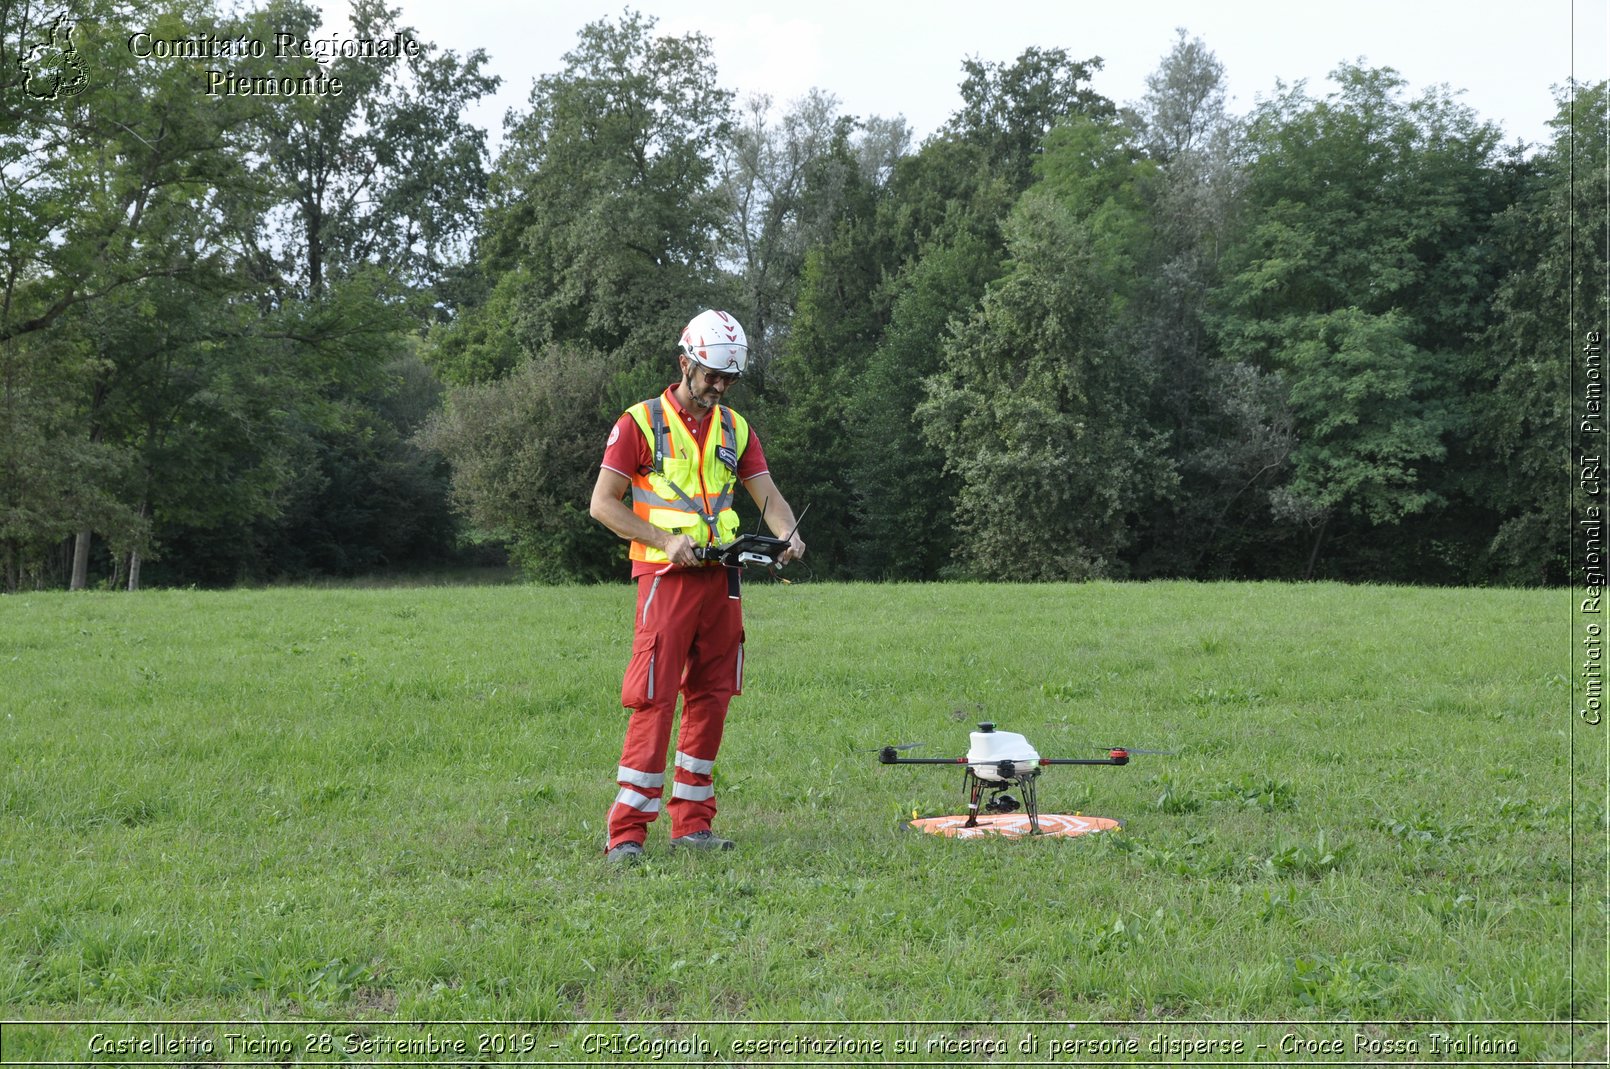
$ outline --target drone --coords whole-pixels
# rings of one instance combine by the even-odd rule
[[[878,751],[880,764],[964,765],[963,791],[968,800],[966,828],[978,827],[978,812],[1003,814],[1025,809],[1032,835],[1041,834],[1036,783],[1046,765],[1128,765],[1132,754],[1167,754],[1173,751],[1139,750],[1117,747],[1109,749],[1106,758],[1043,758],[1021,734],[997,730],[993,722],[981,722],[970,736],[971,743],[967,756],[956,758],[903,758],[899,752],[915,745],[885,746]],[[1006,792],[1014,787],[1021,791],[1022,801]]]

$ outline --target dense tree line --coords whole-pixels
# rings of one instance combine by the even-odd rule
[[[441,389],[419,354],[419,334],[436,316],[472,241],[485,189],[485,134],[460,119],[464,106],[495,88],[479,53],[464,58],[427,46],[393,61],[242,56],[173,58],[130,44],[135,32],[157,41],[302,39],[317,36],[318,10],[287,0],[241,16],[192,0],[155,15],[120,0],[86,0],[66,25],[38,21],[32,4],[1,4],[0,206],[0,581],[8,591],[27,585],[154,581],[220,583],[282,575],[347,574],[449,554],[456,538],[443,463],[411,440]],[[272,97],[205,92],[206,70],[225,65],[241,78],[339,77],[343,94]],[[413,34],[378,0],[357,0],[348,36],[372,39]],[[78,71],[72,82],[52,81],[52,71]]]
[[[1136,100],[1119,106],[1088,86],[1101,61],[1034,47],[1010,62],[963,61],[955,115],[918,146],[901,119],[847,116],[822,89],[784,106],[724,90],[704,36],[668,36],[633,11],[586,27],[560,69],[537,80],[494,161],[463,108],[494,88],[482,53],[326,60],[348,88],[341,96],[249,97],[202,94],[196,61],[139,59],[125,45],[136,11],[116,0],[89,0],[58,67],[91,75],[46,99],[11,83],[0,109],[0,574],[6,587],[151,582],[218,583],[431,566],[485,545],[504,548],[532,576],[553,581],[624,576],[623,547],[588,518],[585,505],[608,426],[623,408],[669,382],[676,333],[702,307],[728,308],[749,328],[752,369],[731,397],[763,435],[779,482],[809,513],[811,565],[818,578],[1316,577],[1438,583],[1559,583],[1566,577],[1570,459],[1564,444],[1571,340],[1603,320],[1606,213],[1603,190],[1606,87],[1570,87],[1547,146],[1512,145],[1444,88],[1412,96],[1395,71],[1341,64],[1327,93],[1284,84],[1245,116],[1227,112],[1222,65],[1182,30]],[[172,36],[313,33],[318,11],[287,0],[241,15],[194,0],[142,25]],[[348,36],[412,35],[380,0],[359,0]],[[4,5],[6,48],[43,38],[23,6]],[[241,74],[291,74],[287,62],[246,58]]]

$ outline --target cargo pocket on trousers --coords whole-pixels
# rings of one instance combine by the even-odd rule
[[[633,640],[631,656],[623,683],[621,699],[623,707],[636,709],[655,700],[655,680],[657,633],[637,633]]]
[[[743,682],[745,651],[744,645],[745,633],[740,630],[740,635],[736,662],[734,695],[742,695],[743,687]]]

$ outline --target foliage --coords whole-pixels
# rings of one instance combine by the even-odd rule
[[[495,382],[459,387],[449,393],[445,407],[431,418],[420,434],[420,444],[445,456],[452,467],[452,498],[480,534],[509,544],[514,559],[531,577],[546,581],[618,578],[625,546],[591,519],[587,510],[606,431],[620,411],[604,408],[617,362],[602,355],[556,345]]]
[[[798,512],[808,504],[812,566],[824,578],[838,573],[856,555],[853,498],[846,478],[855,438],[850,428],[864,415],[847,403],[885,326],[888,305],[882,282],[892,256],[890,237],[878,226],[878,206],[884,192],[857,167],[848,125],[840,127],[832,151],[834,179],[839,182],[831,237],[806,253],[790,329],[781,354],[772,366],[755,420],[762,431],[768,462],[780,487]]]
[[[1489,358],[1482,367],[1472,435],[1486,460],[1483,490],[1503,518],[1491,545],[1496,576],[1511,582],[1561,583],[1568,573],[1569,534],[1558,518],[1570,514],[1571,456],[1558,446],[1560,428],[1570,427],[1571,362],[1592,329],[1603,333],[1610,311],[1606,306],[1607,210],[1602,179],[1606,173],[1607,85],[1574,86],[1559,101],[1554,140],[1528,167],[1522,195],[1498,218],[1495,239],[1511,268],[1493,293],[1496,316],[1483,338]],[[1569,345],[1561,329],[1569,323]]]
[[[1225,68],[1201,38],[1188,38],[1185,29],[1179,27],[1175,44],[1146,80],[1147,91],[1131,118],[1143,133],[1145,153],[1165,169],[1212,155],[1224,147],[1226,136],[1234,127],[1226,111]]]
[[[812,503],[810,550],[819,575],[935,575],[948,553],[950,524],[933,521],[951,494],[914,492],[914,486],[934,483],[939,459],[912,417],[924,377],[936,369],[943,318],[967,311],[983,292],[975,270],[991,272],[1002,255],[1001,222],[1029,177],[1040,139],[1067,112],[1108,114],[1112,104],[1081,85],[1100,61],[1072,62],[1062,50],[1029,49],[1011,66],[967,60],[962,106],[939,135],[891,168],[850,168],[850,159],[877,158],[880,125],[866,124],[866,137],[852,149],[846,128],[838,139],[839,165],[822,173],[840,177],[833,197],[835,227],[806,255],[791,328],[765,402],[776,445],[767,455],[791,496]],[[979,255],[962,288],[939,299],[950,309],[936,318],[908,304],[907,315],[923,315],[922,323],[892,324],[896,299],[911,285],[906,276],[927,253],[954,240]],[[907,367],[893,365],[908,356],[917,361]]]
[[[956,479],[959,558],[971,574],[996,579],[1063,579],[1122,574],[1120,555],[1129,538],[1126,519],[1154,494],[1165,492],[1174,477],[1160,457],[1161,439],[1135,419],[1146,390],[1145,374],[1113,336],[1118,303],[1108,285],[1107,246],[1100,232],[1105,205],[1067,204],[1049,187],[1035,190],[1020,200],[1006,227],[1010,259],[1005,276],[990,289],[978,311],[946,343],[941,373],[930,380],[929,397],[918,410],[927,438],[945,453],[945,472]]]
[[[85,434],[74,405],[94,369],[92,361],[66,350],[65,344],[43,344],[36,338],[24,343],[15,339],[0,344],[0,589],[11,593],[24,586],[43,587],[60,584],[65,576],[51,573],[48,562],[53,545],[87,526],[107,533],[121,550],[143,542],[148,532],[144,520],[113,492],[130,476],[135,460],[125,449]]]
[[[732,235],[740,291],[731,310],[745,326],[750,348],[746,377],[764,392],[767,366],[781,339],[787,338],[808,252],[831,239],[847,198],[874,178],[882,159],[904,151],[904,122],[862,124],[837,114],[838,101],[830,95],[814,90],[790,106],[777,125],[771,125],[772,99],[763,95],[747,100],[742,123],[733,129],[730,147],[722,161],[722,185],[732,207],[728,233]],[[859,147],[851,143],[852,131],[859,127],[868,131]]]
[[[992,170],[1006,177],[1017,190],[1030,183],[1033,163],[1041,149],[1042,138],[1063,118],[1076,114],[1096,118],[1110,117],[1115,111],[1111,101],[1087,87],[1090,77],[1102,68],[1103,62],[1098,56],[1082,61],[1071,60],[1065,49],[1029,47],[1010,65],[969,58],[962,63],[966,76],[959,86],[963,104],[947,123],[944,131],[961,142],[981,147]]]
[[[0,12],[0,581],[5,587],[114,584],[208,582],[353,573],[446,559],[457,541],[510,544],[534,576],[576,579],[614,574],[620,547],[584,514],[602,432],[619,409],[664,387],[680,327],[704,306],[733,310],[750,331],[751,371],[733,397],[763,436],[778,485],[800,509],[818,578],[1327,576],[1441,583],[1559,583],[1567,577],[1572,456],[1563,453],[1572,355],[1603,322],[1605,86],[1567,86],[1550,145],[1498,149],[1499,133],[1442,86],[1410,97],[1398,72],[1343,63],[1325,95],[1283,84],[1243,117],[1229,112],[1223,64],[1182,28],[1136,100],[1121,108],[1089,87],[1102,60],[1031,47],[1010,61],[964,60],[955,114],[915,150],[903,119],[846,116],[829,90],[735,106],[703,34],[669,35],[634,10],[585,26],[559,68],[538,78],[495,163],[465,109],[497,86],[481,50],[462,56],[422,41],[396,59],[231,57],[236,75],[339,77],[343,93],[272,96],[203,92],[204,59],[136,56],[129,26],[169,39],[315,33],[320,12],[302,0],[180,1],[152,14],[120,0],[86,0],[48,26],[26,2]],[[415,39],[398,8],[363,0],[351,6],[351,37]]]
[[[1371,315],[1351,306],[1333,313],[1308,316],[1285,338],[1280,364],[1292,373],[1291,404],[1307,442],[1295,452],[1293,479],[1278,491],[1275,515],[1293,520],[1325,515],[1344,503],[1377,525],[1388,525],[1430,504],[1435,496],[1415,479],[1416,462],[1441,458],[1446,451],[1440,440],[1448,419],[1439,410],[1436,375],[1405,336],[1408,328],[1402,313]]]
[[[1148,227],[1136,251],[1136,277],[1125,330],[1141,345],[1140,358],[1152,365],[1155,384],[1147,400],[1146,423],[1169,434],[1168,455],[1180,478],[1180,491],[1161,498],[1140,520],[1133,566],[1138,576],[1172,575],[1223,576],[1281,572],[1284,556],[1280,529],[1272,521],[1266,494],[1282,479],[1296,438],[1282,379],[1222,353],[1206,323],[1211,296],[1223,282],[1222,255],[1236,233],[1246,167],[1243,125],[1226,111],[1225,69],[1205,43],[1180,30],[1176,42],[1147,81],[1148,92],[1125,117],[1132,139],[1155,168],[1140,177],[1136,192]]]
[[[316,29],[317,11],[288,2],[227,16],[200,0],[150,16],[108,0],[81,9],[67,31],[86,74],[82,88],[55,100],[28,100],[0,140],[5,218],[0,346],[5,346],[12,429],[48,460],[24,481],[18,466],[0,488],[11,516],[29,516],[6,542],[13,588],[24,558],[71,534],[77,549],[71,584],[86,584],[91,545],[109,548],[114,581],[137,584],[141,559],[156,559],[169,544],[189,549],[168,576],[211,574],[232,582],[275,558],[293,528],[277,527],[288,504],[346,449],[357,463],[374,441],[396,431],[365,421],[358,394],[374,385],[411,322],[407,308],[459,252],[483,182],[484,136],[463,123],[461,108],[496,84],[479,73],[479,54],[464,63],[427,45],[394,61],[334,58],[324,72],[344,80],[344,93],[278,97],[204,92],[205,60],[135,55],[129,25],[172,40],[205,25],[221,38],[259,40]],[[352,11],[359,36],[412,35],[384,6],[366,1]],[[315,62],[241,57],[236,76],[311,74]],[[408,522],[396,514],[367,529],[338,530],[334,514],[324,518],[335,541],[371,540]],[[66,473],[64,500],[44,512],[28,500]],[[236,535],[208,553],[194,552],[203,530]],[[38,375],[42,361],[68,354],[67,374]],[[383,512],[384,491],[367,494],[369,512]]]
[[[268,60],[279,77],[318,72],[343,84],[340,95],[306,95],[279,101],[261,112],[263,170],[283,208],[280,232],[264,234],[255,250],[259,262],[274,261],[280,289],[310,296],[321,296],[328,282],[373,264],[428,296],[432,282],[464,253],[485,193],[486,133],[463,119],[464,108],[496,89],[500,79],[481,72],[487,55],[480,49],[463,58],[423,41],[418,49],[384,62],[362,56],[303,61],[302,67]],[[312,36],[319,23],[319,10],[298,0],[276,0],[253,18],[257,39],[270,39],[275,32]],[[350,11],[350,36],[356,40],[417,37],[382,0],[356,0]],[[258,73],[248,61],[242,72]]]
[[[425,451],[411,438],[440,402],[442,386],[414,352],[397,352],[370,385],[356,392],[321,426],[302,418],[288,424],[277,436],[284,475],[273,484],[272,508],[219,512],[207,524],[172,522],[159,532],[163,555],[147,569],[148,580],[161,584],[223,585],[260,576],[287,580],[397,573],[446,565],[454,560],[459,528],[448,501],[449,473],[441,456]],[[255,437],[266,444],[277,438],[261,428]],[[214,454],[222,460],[236,454],[221,448]]]
[[[86,71],[95,71],[79,91],[47,99],[9,97],[0,146],[0,284],[0,343],[49,331],[66,312],[150,278],[189,278],[217,266],[225,254],[212,235],[230,232],[253,208],[246,164],[239,154],[219,151],[226,129],[252,116],[254,106],[235,97],[211,101],[197,91],[193,71],[185,64],[151,64],[134,57],[119,26],[133,20],[135,10],[112,0],[92,0],[72,28],[72,42]],[[153,24],[153,32],[184,24],[178,10]],[[194,17],[205,11],[196,4],[183,12]],[[42,33],[37,24],[21,33]]]
[[[850,454],[848,473],[860,543],[849,567],[857,577],[894,580],[922,579],[940,574],[957,548],[951,526],[933,519],[953,513],[955,493],[950,481],[936,476],[944,467],[944,454],[923,435],[923,421],[916,416],[927,377],[938,374],[951,323],[968,315],[1000,268],[988,244],[976,234],[965,232],[930,249],[897,279],[889,326],[856,385],[850,408],[856,414],[846,429]]]
[[[726,203],[717,181],[716,149],[730,138],[730,93],[717,87],[708,38],[701,35],[654,36],[655,19],[628,10],[617,22],[602,20],[585,26],[562,71],[536,79],[528,112],[510,118],[506,145],[492,176],[491,201],[480,236],[484,270],[495,280],[487,306],[466,312],[470,330],[485,333],[467,371],[454,371],[470,339],[447,331],[437,360],[451,381],[473,382],[480,366],[503,374],[526,355],[560,342],[624,355],[626,366],[666,359],[687,319],[721,295],[715,242],[726,220]],[[491,311],[510,315],[486,322]]]
[[[1290,479],[1269,493],[1275,517],[1315,531],[1308,561],[1311,572],[1332,518],[1351,515],[1377,530],[1447,505],[1451,491],[1443,467],[1449,436],[1461,432],[1470,419],[1468,378],[1475,335],[1487,317],[1482,296],[1491,277],[1485,244],[1499,186],[1492,166],[1498,131],[1439,90],[1405,102],[1397,73],[1343,65],[1334,76],[1340,88],[1323,102],[1310,99],[1300,85],[1261,105],[1248,134],[1255,158],[1247,180],[1247,226],[1230,253],[1225,284],[1216,293],[1215,333],[1227,356],[1281,376],[1297,423]]]
[[[237,233],[261,207],[242,157],[217,150],[227,129],[252,117],[254,105],[231,98],[210,102],[197,90],[190,64],[147,64],[134,56],[119,28],[135,11],[114,2],[93,2],[71,26],[56,24],[83,70],[82,83],[51,97],[8,97],[8,122],[0,139],[0,293],[0,341],[6,372],[8,430],[40,459],[10,465],[0,484],[0,505],[11,518],[6,536],[7,590],[53,540],[98,529],[124,554],[146,549],[150,522],[134,443],[123,434],[109,382],[130,344],[145,345],[130,322],[150,322],[176,295],[201,318],[205,302],[229,302],[228,253],[216,238]],[[193,4],[152,24],[160,31],[204,10]],[[23,26],[24,39],[42,28]]]

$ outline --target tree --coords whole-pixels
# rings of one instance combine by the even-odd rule
[[[1313,101],[1299,85],[1264,103],[1253,116],[1249,135],[1254,158],[1247,182],[1248,226],[1227,256],[1226,282],[1215,293],[1214,335],[1229,357],[1283,378],[1296,418],[1291,482],[1269,492],[1280,516],[1311,530],[1307,573],[1311,575],[1328,532],[1337,525],[1354,536],[1355,553],[1373,530],[1433,521],[1455,491],[1445,464],[1449,444],[1469,424],[1473,338],[1485,326],[1493,273],[1486,238],[1505,191],[1493,163],[1499,133],[1441,89],[1405,102],[1397,73],[1343,65],[1333,76],[1340,88],[1324,101]],[[1415,560],[1409,548],[1432,540],[1398,537],[1396,551],[1370,565],[1379,576],[1423,577],[1426,562]],[[1451,550],[1443,563],[1452,572],[1462,551]],[[1472,535],[1446,528],[1441,542]]]
[[[1101,62],[1073,63],[1062,50],[1030,49],[1010,66],[967,60],[962,109],[916,155],[899,158],[892,166],[867,166],[868,160],[888,159],[883,126],[867,123],[861,141],[845,147],[845,158],[862,160],[860,183],[848,185],[832,236],[808,251],[793,324],[767,392],[768,424],[778,444],[774,460],[796,500],[812,502],[812,558],[818,574],[907,575],[917,559],[927,563],[944,554],[950,538],[914,535],[927,545],[897,565],[868,547],[908,516],[911,487],[887,482],[895,470],[937,470],[937,456],[910,417],[924,375],[938,369],[941,335],[919,333],[943,328],[947,316],[969,310],[1002,257],[1001,221],[1031,177],[1045,133],[1069,114],[1110,115],[1113,105],[1081,84]],[[936,261],[932,277],[915,274],[923,258],[949,246],[966,249],[978,258],[959,272]],[[911,289],[900,338],[887,338],[896,304]],[[947,515],[931,508],[920,527],[935,534],[950,529]],[[940,274],[952,278],[963,290],[942,296],[932,289]],[[868,448],[902,459],[891,467],[868,457]]]
[[[275,260],[279,284],[302,296],[319,297],[330,283],[372,265],[382,269],[395,281],[430,298],[435,281],[464,256],[487,189],[485,132],[464,120],[465,109],[496,88],[501,79],[484,73],[485,52],[478,49],[463,57],[416,39],[413,30],[397,21],[401,11],[378,0],[355,0],[350,12],[351,36],[357,40],[403,39],[412,43],[398,57],[340,56],[301,63],[268,58],[261,73],[248,58],[241,66],[242,75],[316,73],[342,84],[342,92],[281,98],[260,113],[264,172],[287,210],[271,246],[257,248],[259,261]],[[320,20],[318,10],[296,0],[281,0],[253,17],[257,39],[269,39],[276,33],[313,37]]]
[[[971,58],[962,63],[966,76],[959,86],[964,103],[945,125],[944,134],[982,149],[991,168],[1008,179],[1016,190],[1023,190],[1032,182],[1033,166],[1045,136],[1060,119],[1076,113],[1102,119],[1116,113],[1111,101],[1090,89],[1086,83],[1104,65],[1100,56],[1081,61],[1071,60],[1064,49],[1029,47],[1010,66]]]
[[[860,548],[848,563],[852,575],[869,579],[912,580],[936,578],[948,565],[957,546],[949,519],[955,508],[955,490],[941,477],[945,456],[924,434],[924,424],[914,417],[923,399],[925,381],[940,371],[945,344],[966,344],[965,337],[951,339],[951,322],[966,319],[1001,269],[995,251],[981,235],[965,230],[930,248],[896,282],[889,326],[854,387],[846,430],[849,452],[848,482]]]
[[[854,503],[847,477],[855,439],[849,428],[865,416],[848,403],[887,322],[887,297],[883,282],[892,259],[891,237],[878,226],[878,206],[882,193],[857,166],[847,126],[840,126],[833,151],[839,166],[822,168],[844,179],[830,237],[806,252],[796,305],[782,352],[773,364],[752,420],[762,431],[769,462],[797,507],[809,505],[812,569],[823,578],[841,574],[852,559],[856,540]]]
[[[137,57],[120,27],[134,21],[135,9],[107,0],[91,0],[76,20],[56,19],[45,51],[70,52],[74,79],[51,79],[52,91],[6,96],[7,121],[0,143],[0,345],[5,354],[13,434],[34,436],[49,469],[73,472],[65,497],[83,502],[65,509],[81,518],[72,584],[82,587],[90,529],[98,528],[131,553],[139,549],[149,528],[148,513],[139,510],[129,476],[136,470],[128,444],[109,437],[102,407],[115,346],[94,330],[124,309],[145,307],[143,295],[154,287],[210,287],[227,271],[228,254],[218,240],[261,207],[241,154],[218,149],[227,131],[250,120],[258,105],[242,98],[210,98],[197,91],[195,63],[148,63]],[[39,510],[23,504],[38,478],[0,485],[11,519],[13,560],[24,541],[37,546],[60,530],[46,517],[63,515],[62,509]],[[162,33],[193,20],[211,21],[210,10],[196,3],[151,21],[152,33]],[[38,375],[42,363],[70,353],[71,373]],[[31,536],[17,526],[30,514],[40,523]],[[82,391],[75,399],[54,392],[71,384]],[[23,25],[20,39],[32,40],[41,27]]]
[[[1490,545],[1490,575],[1503,581],[1545,584],[1565,584],[1569,570],[1570,536],[1559,518],[1572,514],[1573,456],[1562,445],[1562,430],[1578,424],[1571,416],[1571,360],[1585,346],[1589,330],[1604,331],[1607,262],[1605,185],[1610,83],[1568,86],[1559,97],[1552,142],[1522,171],[1522,193],[1497,222],[1495,242],[1509,268],[1494,295],[1495,318],[1483,337],[1486,354],[1473,437],[1489,474],[1483,488],[1501,518]]]
[[[422,445],[445,456],[451,465],[454,502],[481,536],[509,545],[514,559],[533,579],[552,582],[572,580],[599,581],[618,575],[626,547],[587,515],[587,506],[603,445],[603,429],[622,409],[613,407],[611,387],[617,361],[603,354],[556,347],[523,362],[512,374],[496,381],[455,388],[418,436]]]
[[[864,124],[837,114],[838,101],[832,95],[813,89],[789,108],[774,126],[770,96],[750,97],[721,162],[723,187],[732,207],[728,232],[736,246],[731,257],[740,288],[732,310],[745,326],[751,348],[746,376],[752,387],[764,393],[766,364],[788,333],[808,250],[830,239],[845,198],[858,176],[865,180],[867,168],[880,166],[846,150],[852,133]],[[871,150],[877,154],[899,153],[904,145],[904,123],[879,126],[894,143]]]
[[[1227,113],[1224,66],[1207,46],[1181,29],[1173,46],[1146,80],[1147,92],[1125,115],[1135,140],[1153,167],[1136,185],[1148,231],[1135,265],[1136,283],[1126,333],[1141,341],[1155,385],[1148,398],[1146,423],[1168,433],[1171,461],[1180,474],[1180,492],[1160,499],[1144,520],[1134,555],[1137,575],[1245,575],[1277,557],[1267,493],[1287,477],[1293,422],[1279,375],[1223,355],[1206,324],[1210,296],[1222,282],[1222,253],[1236,231],[1246,164],[1242,124]]]
[[[147,524],[117,495],[134,468],[130,453],[84,433],[77,402],[95,368],[90,356],[67,341],[51,335],[34,334],[0,343],[0,591],[14,592],[26,584],[41,587],[59,582],[47,563],[52,550],[85,525],[106,533],[121,550],[141,543],[147,534]]]
[[[294,480],[282,489],[284,504],[278,516],[259,518],[253,525],[254,559],[242,562],[258,574],[298,577],[335,575],[350,576],[442,565],[454,555],[457,527],[451,507],[449,471],[440,455],[423,449],[414,437],[441,403],[442,385],[411,348],[400,348],[386,365],[383,380],[353,398],[351,414],[330,429],[311,428],[297,443],[302,452]]]
[[[811,507],[810,538],[813,573],[824,578],[839,576],[852,557],[855,536],[853,505],[845,475],[852,448],[847,423],[860,415],[846,405],[862,354],[871,351],[881,327],[876,308],[859,300],[867,292],[839,288],[847,280],[869,287],[868,262],[876,257],[848,228],[843,236],[808,256],[802,280],[802,293],[783,355],[773,365],[763,402],[757,406],[751,423],[762,433],[771,469],[799,507]]]
[[[529,571],[542,577],[602,578],[620,557],[613,540],[587,515],[586,504],[604,434],[625,406],[663,388],[678,335],[700,308],[727,305],[736,287],[722,269],[719,246],[732,202],[718,181],[719,149],[731,139],[731,94],[718,87],[708,39],[700,35],[656,36],[655,20],[627,10],[618,21],[601,20],[584,27],[562,70],[535,81],[529,112],[509,119],[505,149],[494,170],[479,243],[479,268],[486,294],[430,336],[426,358],[455,389],[430,439],[452,463],[455,498],[481,536],[506,541]],[[476,412],[502,431],[475,437],[465,412]],[[567,406],[562,412],[535,394],[551,387]],[[539,457],[531,452],[533,441],[568,449]],[[515,476],[540,481],[516,488]],[[593,391],[580,401],[578,380]],[[536,421],[519,432],[515,419]]]
[[[42,98],[7,94],[4,126],[0,131],[0,343],[49,330],[71,309],[94,302],[147,278],[184,278],[215,266],[222,252],[207,236],[218,229],[220,216],[234,212],[250,182],[240,156],[216,150],[226,131],[251,116],[254,105],[237,97],[209,99],[197,91],[193,70],[183,63],[152,64],[135,57],[119,27],[133,21],[135,9],[111,0],[88,0],[77,21],[57,24],[51,39],[70,41],[85,76],[76,90]],[[152,22],[154,33],[184,22],[185,15],[175,13]],[[25,40],[44,32],[37,23],[18,30]],[[16,74],[9,62],[4,73],[8,81]],[[203,9],[193,5],[187,13],[198,17]],[[12,19],[0,20],[10,35]]]
[[[625,370],[651,360],[657,376],[680,331],[692,314],[727,292],[718,263],[718,240],[728,219],[728,201],[717,182],[717,149],[731,138],[730,93],[717,87],[709,40],[702,35],[654,36],[655,20],[628,10],[617,23],[605,19],[585,26],[562,71],[536,80],[528,113],[510,119],[504,151],[492,176],[491,202],[481,228],[482,268],[495,282],[487,302],[438,338],[434,359],[454,382],[507,373],[515,363],[558,344],[626,355]]]
[[[1047,145],[1048,178],[1019,201],[1007,223],[1008,268],[967,321],[947,340],[942,371],[928,382],[928,399],[917,409],[927,437],[946,455],[945,472],[956,480],[959,563],[966,573],[983,578],[1015,580],[1074,579],[1123,574],[1120,553],[1131,539],[1131,516],[1174,483],[1162,451],[1167,439],[1147,429],[1139,418],[1148,384],[1144,368],[1117,336],[1124,296],[1112,282],[1124,277],[1130,221],[1122,220],[1137,172],[1122,150],[1120,133],[1112,124],[1078,118],[1055,149]]]
[[[201,286],[198,280],[148,279],[64,317],[61,334],[78,337],[95,353],[94,372],[81,397],[82,434],[128,456],[126,475],[116,495],[148,525],[153,538],[114,549],[115,580],[139,587],[141,562],[159,550],[164,535],[178,525],[209,525],[250,518],[273,507],[273,494],[286,476],[288,427],[284,414],[296,411],[306,390],[296,374],[309,368],[290,348],[255,335],[259,314],[221,279],[213,286]],[[72,589],[84,589],[94,533],[110,534],[105,526],[89,524],[76,531]]]
[[[376,379],[408,322],[406,304],[455,253],[476,200],[484,148],[457,112],[494,82],[426,45],[399,59],[335,59],[329,65],[345,91],[287,96],[204,92],[205,75],[217,60],[143,55],[128,26],[155,40],[184,39],[204,25],[219,39],[271,40],[274,33],[311,32],[318,13],[294,3],[227,17],[200,0],[152,16],[109,0],[92,0],[76,22],[60,22],[52,40],[68,43],[85,74],[81,88],[16,109],[0,145],[0,189],[5,205],[0,347],[4,346],[19,432],[26,411],[31,435],[49,427],[49,449],[63,457],[117,458],[116,464],[72,462],[71,495],[82,498],[70,586],[87,586],[91,546],[110,539],[119,576],[137,585],[140,561],[190,528],[249,526],[275,516],[307,456],[303,440],[357,420],[362,404],[351,395]],[[232,58],[231,77],[294,76],[318,67],[270,54]],[[366,0],[353,12],[359,36],[410,35],[391,11]],[[73,354],[73,373],[42,378],[34,373],[44,354]],[[37,390],[78,389],[41,406]]]
[[[1188,38],[1184,28],[1177,28],[1175,45],[1146,80],[1147,90],[1133,116],[1141,135],[1141,146],[1148,157],[1166,168],[1185,157],[1209,158],[1222,152],[1227,137],[1234,127],[1226,111],[1225,71],[1222,63],[1200,38]]]

